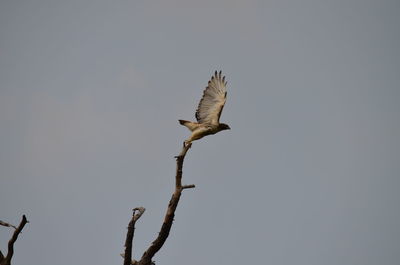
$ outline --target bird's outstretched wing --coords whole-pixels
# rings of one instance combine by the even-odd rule
[[[226,91],[226,85],[225,76],[221,77],[221,70],[218,74],[216,70],[215,73],[212,77],[203,93],[203,97],[200,101],[195,115],[198,122],[201,123],[218,124],[226,99],[227,92]]]

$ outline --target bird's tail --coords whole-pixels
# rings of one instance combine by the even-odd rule
[[[184,126],[188,128],[191,131],[195,130],[199,125],[198,123],[193,122],[185,120],[179,120],[179,123]]]
[[[178,120],[181,125],[186,125],[184,124],[189,122],[190,121],[182,120]]]

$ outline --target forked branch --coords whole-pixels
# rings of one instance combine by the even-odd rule
[[[175,180],[175,189],[169,202],[162,226],[160,231],[157,237],[143,254],[140,260],[138,261],[133,260],[131,255],[132,251],[133,230],[134,230],[135,221],[133,217],[132,218],[128,228],[128,231],[125,246],[124,265],[149,265],[153,264],[152,259],[156,253],[160,250],[163,245],[168,237],[174,220],[175,211],[177,207],[183,190],[196,187],[193,184],[189,185],[182,185],[182,173],[183,163],[187,152],[190,148],[191,144],[186,145],[184,144],[181,151],[179,155],[175,157],[177,162]]]
[[[28,222],[25,215],[23,215],[22,219],[18,227],[13,226],[8,224],[9,223],[2,222],[1,225],[5,226],[9,226],[14,227],[15,230],[11,238],[8,243],[8,251],[6,256],[5,256],[0,252],[0,265],[9,265],[11,264],[11,260],[14,253],[14,244],[16,241],[19,235],[24,227]]]

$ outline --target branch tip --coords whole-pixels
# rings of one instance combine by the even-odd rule
[[[134,208],[133,211],[133,217],[134,221],[137,221],[142,215],[145,211],[145,208],[143,207],[136,207],[138,208]],[[135,212],[138,211],[138,213]]]

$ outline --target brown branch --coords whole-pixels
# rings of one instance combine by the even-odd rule
[[[123,255],[124,261],[124,265],[133,265],[137,264],[137,261],[133,260],[132,259],[132,248],[134,233],[136,220],[137,221],[145,211],[145,208],[141,207],[139,207],[134,209],[133,208],[133,212],[131,220],[128,226],[128,230],[126,239],[125,244],[125,254]],[[135,212],[138,211],[138,213]]]
[[[0,225],[8,227],[13,227],[11,228],[17,229],[17,227],[13,225],[0,220]]]
[[[6,257],[4,257],[2,253],[0,256],[2,256],[2,260],[0,261],[0,265],[9,265],[11,264],[11,260],[14,253],[14,244],[16,241],[19,235],[24,227],[28,222],[25,215],[23,215],[22,219],[18,227],[17,227],[8,243],[8,251]]]
[[[186,189],[195,188],[195,185],[193,184],[189,185],[184,185],[183,184],[182,189]]]
[[[184,145],[179,155],[175,157],[177,162],[176,170],[175,183],[175,190],[170,201],[168,205],[167,211],[160,231],[156,239],[152,242],[150,246],[144,253],[142,257],[138,263],[140,265],[149,265],[153,264],[152,259],[156,253],[160,250],[163,245],[168,237],[171,229],[174,218],[175,212],[181,196],[182,191],[189,188],[193,188],[196,186],[192,185],[182,186],[182,169],[184,160],[187,152],[190,148],[192,144]]]

